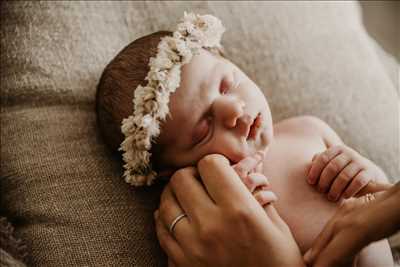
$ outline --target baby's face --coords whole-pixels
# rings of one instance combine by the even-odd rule
[[[162,164],[172,168],[177,168],[194,165],[205,155],[215,153],[222,154],[234,163],[259,150],[265,150],[272,140],[273,134],[271,113],[265,97],[256,84],[252,81],[235,65],[226,59],[218,57],[203,49],[199,55],[194,56],[191,61],[182,67],[180,87],[170,97],[169,107],[171,116],[163,123],[160,136],[158,141],[166,145],[161,157]]]

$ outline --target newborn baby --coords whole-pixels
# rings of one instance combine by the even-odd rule
[[[333,130],[324,122],[314,117],[308,116],[293,117],[274,124],[267,100],[255,83],[241,70],[234,64],[223,56],[222,50],[202,47],[181,69],[179,86],[170,96],[168,104],[169,114],[161,122],[158,135],[152,141],[148,160],[158,177],[167,177],[180,168],[194,165],[206,155],[215,153],[224,155],[234,165],[260,151],[266,151],[261,167],[247,184],[262,185],[257,179],[263,176],[268,177],[269,183],[264,183],[263,188],[272,189],[278,198],[274,205],[291,230],[295,239],[303,253],[311,247],[313,241],[336,210],[337,206],[347,198],[354,196],[372,180],[387,182],[385,175],[376,165],[345,145]],[[136,95],[133,90],[139,85],[144,86],[150,57],[154,57],[161,38],[173,33],[161,31],[148,35],[136,40],[123,49],[108,65],[104,71],[98,86],[97,99],[97,110],[99,126],[109,146],[116,151],[124,139],[124,135],[121,131],[121,122],[132,114],[132,100]],[[367,247],[360,254],[357,261],[357,266],[394,266],[387,240],[383,240]],[[124,175],[127,181],[136,185],[148,183],[144,174],[134,176],[135,181],[129,180],[132,170]],[[261,204],[274,200],[273,194],[266,194],[258,199]],[[147,167],[140,167],[140,173],[145,173]],[[251,190],[254,194],[259,193],[253,186]],[[130,136],[125,134],[125,140]]]

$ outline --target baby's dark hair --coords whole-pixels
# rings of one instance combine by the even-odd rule
[[[172,36],[172,32],[168,31],[158,31],[135,40],[119,52],[104,69],[97,87],[96,100],[96,108],[98,125],[106,143],[110,147],[113,152],[116,152],[124,138],[121,128],[121,121],[133,113],[133,101],[134,91],[138,85],[146,86],[147,82],[145,78],[150,69],[148,65],[150,57],[156,57],[157,47],[161,39],[166,36]],[[161,151],[161,147],[156,145],[152,145],[152,155],[157,151]],[[223,51],[219,49],[211,51],[215,54],[224,57]]]

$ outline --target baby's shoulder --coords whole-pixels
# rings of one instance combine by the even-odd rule
[[[314,116],[308,115],[301,116],[296,116],[285,119],[278,122],[274,124],[274,128],[276,132],[283,133],[287,133],[292,134],[290,133],[305,134],[320,134],[330,128],[329,125],[319,118]]]
[[[323,139],[327,146],[338,144],[342,144],[342,141],[335,131],[325,122],[319,118],[315,116],[308,115],[298,116],[288,118],[278,122],[274,124],[274,135],[287,135],[301,137],[318,137]]]

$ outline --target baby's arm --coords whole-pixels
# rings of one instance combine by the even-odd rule
[[[323,121],[315,119],[315,126],[320,133],[323,140],[326,145],[327,149],[324,151],[315,155],[312,160],[307,179],[309,183],[316,186],[321,193],[327,193],[330,201],[338,201],[341,197],[348,198],[353,197],[360,192],[367,193],[368,190],[377,187],[367,187],[368,184],[373,183],[384,186],[389,182],[386,175],[376,164],[361,155],[353,149],[345,145],[338,135]]]
[[[364,157],[354,150],[345,145],[341,139],[332,128],[320,119],[313,117],[307,117],[307,125],[315,131],[319,133],[326,146],[326,150],[315,155],[310,166],[309,173],[307,178],[311,184],[316,185],[323,192],[327,192],[331,199],[336,200],[343,196],[346,198],[365,194],[371,192],[371,193],[387,189],[391,186],[385,174],[376,164]],[[384,239],[368,246],[361,251],[358,258],[357,267],[362,266],[394,266],[388,241]]]

